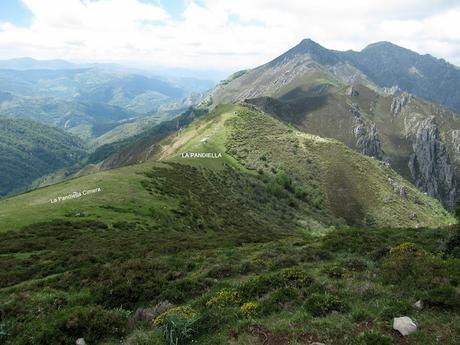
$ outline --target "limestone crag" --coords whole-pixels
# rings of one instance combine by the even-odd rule
[[[412,141],[413,154],[410,157],[408,165],[413,179],[417,187],[428,194],[441,200],[445,206],[451,208],[457,196],[457,188],[454,176],[454,169],[445,144],[441,140],[438,126],[435,117],[431,116],[422,120],[419,120],[413,117],[406,121],[406,134],[408,139]]]
[[[381,160],[386,160],[385,154],[381,146],[381,142],[380,140],[378,131],[374,123],[368,121],[366,122],[361,114],[358,106],[353,104],[350,110],[353,115],[353,133],[356,139],[356,147],[358,151],[365,155]]]

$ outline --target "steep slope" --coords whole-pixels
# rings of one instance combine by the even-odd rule
[[[87,154],[86,148],[79,139],[61,130],[46,126],[33,121],[5,119],[0,118],[0,197],[16,190],[22,190],[27,187],[36,179],[62,168],[69,167],[83,159]]]
[[[450,208],[458,195],[460,170],[458,144],[458,132],[460,128],[460,117],[443,107],[428,103],[414,96],[396,89],[384,91],[377,86],[361,71],[342,59],[338,52],[329,51],[313,42],[307,40],[272,61],[255,69],[232,77],[218,86],[211,95],[209,101],[213,105],[223,102],[235,102],[245,100],[277,116],[284,121],[307,133],[338,139],[357,151],[387,162],[399,173],[412,182],[421,190],[437,198]]]

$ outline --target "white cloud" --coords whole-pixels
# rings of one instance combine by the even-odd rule
[[[173,18],[157,3],[147,3],[136,0],[22,0],[33,15],[32,24],[28,28],[18,27],[8,23],[0,23],[0,58],[28,55],[37,58],[59,58],[88,61],[114,61],[150,65],[178,66],[200,68],[236,69],[250,67],[266,62],[296,44],[303,38],[309,37],[329,48],[340,49],[360,49],[372,42],[386,40],[460,64],[460,3],[450,0],[381,0],[377,1],[347,0],[314,1],[310,0],[214,0],[200,1],[204,6],[190,0],[181,19]]]

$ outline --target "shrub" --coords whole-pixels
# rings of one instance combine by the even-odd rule
[[[126,328],[126,313],[112,310],[106,310],[99,306],[79,306],[72,308],[63,310],[45,319],[39,318],[28,324],[26,330],[19,338],[15,344],[29,344],[32,337],[35,345],[62,344],[74,343],[76,338],[82,337],[90,343],[97,343],[106,338],[111,337],[120,337],[124,335]]]
[[[222,307],[236,305],[240,303],[241,302],[240,298],[239,293],[236,289],[231,289],[227,288],[221,290],[217,292],[215,296],[214,296],[206,302],[206,306],[211,307]]]
[[[371,314],[368,312],[367,308],[357,307],[352,310],[351,314],[353,321],[358,322],[373,320]]]
[[[403,300],[389,300],[385,304],[385,306],[381,309],[380,314],[380,318],[384,320],[390,320],[397,315],[405,315],[413,311],[413,306],[409,303]]]
[[[390,252],[383,265],[383,278],[388,283],[395,284],[409,288],[427,288],[435,286],[439,281],[443,279],[445,265],[442,260],[428,253],[414,244],[409,242],[405,242],[395,247],[391,248]]]
[[[288,268],[283,270],[279,274],[281,282],[286,286],[291,287],[301,288],[309,286],[313,283],[313,279],[305,271],[300,268]]]
[[[448,285],[444,285],[430,290],[426,292],[425,299],[426,305],[430,306],[456,310],[460,310],[460,293],[453,287]]]
[[[369,331],[360,334],[349,342],[350,345],[392,345],[393,343],[392,339],[389,337],[375,331]]]
[[[329,265],[325,265],[321,271],[327,275],[332,278],[342,278],[345,273],[345,269],[341,266],[338,264],[327,264]]]
[[[238,290],[243,298],[259,297],[267,293],[271,290],[275,288],[279,285],[279,282],[274,279],[268,275],[260,275],[262,276],[253,277],[243,283],[239,286]]]
[[[347,310],[347,305],[337,296],[331,294],[327,292],[321,293],[315,293],[310,296],[306,301],[303,307],[314,316],[324,316],[334,311],[341,312]]]
[[[162,333],[158,334],[159,333],[157,329],[153,330],[154,331],[136,330],[130,334],[123,343],[125,345],[149,345],[156,344],[163,340],[161,338],[161,334]]]
[[[182,306],[178,307],[172,308],[161,314],[154,320],[154,324],[160,327],[167,344],[171,345],[184,344],[191,340],[194,331],[193,326],[198,318],[198,314],[194,309],[189,306]]]
[[[256,316],[259,308],[259,305],[255,302],[246,302],[248,303],[244,303],[240,308],[240,312],[246,317],[252,317]]]
[[[283,287],[276,290],[268,296],[268,297],[261,301],[259,310],[261,314],[267,315],[280,310],[290,305],[298,305],[301,301],[301,293],[296,289],[292,287]]]
[[[364,259],[356,257],[352,257],[345,260],[344,260],[343,264],[346,269],[350,271],[360,272],[365,270],[367,267],[367,263]]]
[[[446,244],[445,250],[445,254],[449,256],[452,256],[456,258],[460,258],[460,227],[457,225],[456,229],[454,233],[449,239]],[[459,210],[456,211],[460,213],[460,207],[460,203],[456,203],[458,209],[459,208]]]

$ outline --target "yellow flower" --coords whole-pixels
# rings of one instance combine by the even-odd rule
[[[167,317],[172,315],[176,315],[186,319],[191,319],[196,317],[197,313],[192,307],[188,306],[179,306],[167,310],[154,319],[153,323],[157,326],[161,326],[164,322]]]

